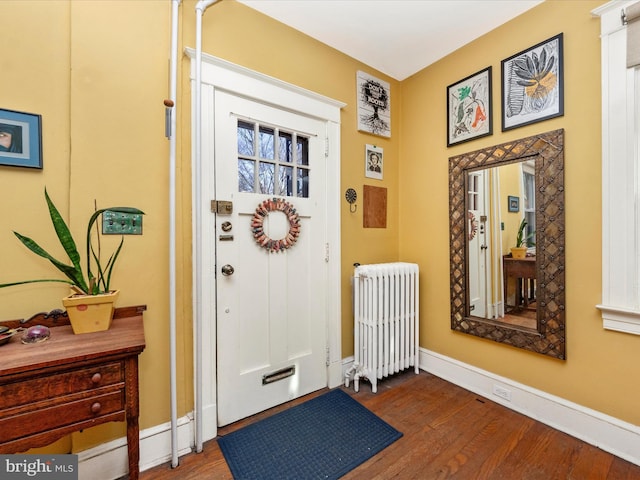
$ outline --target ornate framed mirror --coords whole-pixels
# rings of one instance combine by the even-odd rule
[[[560,129],[467,153],[449,158],[451,327],[455,331],[477,336],[560,359],[565,359],[565,294],[564,153],[564,130]],[[520,259],[508,251],[519,236],[525,245],[526,256]],[[526,225],[518,236],[518,228]]]

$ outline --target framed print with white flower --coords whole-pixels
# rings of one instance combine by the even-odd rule
[[[561,33],[502,61],[502,131],[530,124],[564,115],[563,68],[563,34]]]
[[[447,147],[492,134],[492,67],[490,66],[447,87],[447,122],[448,128]]]
[[[382,80],[376,78],[362,71],[357,71],[357,93],[358,101],[357,108],[358,130],[384,137],[391,137],[390,115],[391,111],[390,84]]]

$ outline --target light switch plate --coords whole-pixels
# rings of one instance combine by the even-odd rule
[[[114,212],[108,210],[102,213],[103,234],[107,235],[111,234],[124,235],[142,235],[142,214],[137,214]]]

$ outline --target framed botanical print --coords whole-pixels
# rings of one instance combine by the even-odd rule
[[[447,147],[492,134],[492,67],[490,66],[447,87],[447,122],[448,128]]]
[[[511,129],[564,115],[563,42],[563,33],[557,35],[512,56],[501,62],[502,75],[502,132]]]

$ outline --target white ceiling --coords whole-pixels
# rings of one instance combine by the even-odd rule
[[[296,29],[398,80],[403,80],[461,47],[538,4],[544,0],[239,0],[240,2]]]

